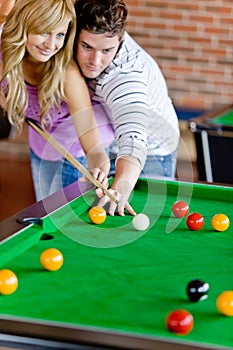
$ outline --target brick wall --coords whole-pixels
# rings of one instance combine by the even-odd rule
[[[126,0],[129,12],[129,17],[127,30],[138,43],[155,58],[162,70],[167,82],[170,94],[175,105],[186,108],[208,109],[216,106],[233,103],[233,0]]]

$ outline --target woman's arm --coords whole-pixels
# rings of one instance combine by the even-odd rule
[[[86,155],[89,169],[98,180],[102,183],[108,181],[103,177],[108,174],[110,167],[109,159],[101,143],[98,128],[92,107],[88,90],[85,81],[82,76],[76,63],[73,60],[67,71],[65,86],[65,92],[67,99],[67,104],[74,123],[75,128],[81,144]],[[101,171],[96,171],[96,169],[100,169]]]

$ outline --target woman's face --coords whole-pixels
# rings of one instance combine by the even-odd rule
[[[26,45],[26,50],[28,54],[33,61],[42,62],[46,62],[53,56],[63,47],[65,38],[69,24],[69,20],[64,25],[49,33],[37,34],[29,34],[28,39]]]

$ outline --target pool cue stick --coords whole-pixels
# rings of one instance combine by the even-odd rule
[[[116,203],[118,203],[118,201],[101,183],[93,177],[89,171],[76,159],[67,151],[63,148],[63,146],[59,143],[45,130],[40,127],[34,120],[27,118],[26,117],[26,122],[38,133],[47,141],[63,156],[76,168],[94,185],[102,190],[110,199]]]

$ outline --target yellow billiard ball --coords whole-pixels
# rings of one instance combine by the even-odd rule
[[[212,227],[217,231],[223,231],[227,230],[230,224],[229,218],[224,214],[217,214],[213,216],[211,223],[212,223]]]
[[[228,290],[223,292],[217,297],[216,304],[217,309],[219,312],[220,313],[226,316],[233,316],[233,290]]]
[[[101,207],[97,206],[90,208],[88,215],[92,223],[97,224],[101,224],[105,221],[107,217],[105,209]]]
[[[40,256],[40,262],[42,266],[42,267],[49,271],[54,271],[58,270],[62,267],[64,260],[62,253],[57,249],[55,248],[51,248],[44,250]]]
[[[6,269],[2,269],[4,270],[0,270],[0,294],[4,295],[8,295],[14,293],[18,287],[18,279],[14,272],[11,272],[13,271]]]

